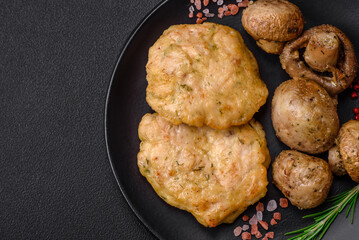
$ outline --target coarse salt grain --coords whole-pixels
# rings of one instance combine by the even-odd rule
[[[196,24],[200,24],[203,23],[204,19],[203,21],[203,18],[197,18],[196,23]]]
[[[195,0],[195,2],[194,2],[197,10],[200,10],[201,8],[201,3],[202,5],[201,0]]]
[[[223,5],[222,8],[223,6],[224,11],[228,11],[229,10],[227,5]]]
[[[258,211],[256,215],[257,216],[257,220],[261,220],[259,221],[263,220],[263,212],[259,211]]]
[[[263,236],[258,230],[257,233],[255,235],[256,238],[258,239],[262,237]]]
[[[218,0],[217,3],[217,5],[223,5],[223,0]]]
[[[238,13],[239,9],[239,7],[238,6],[233,4],[233,6],[230,10],[232,15],[236,15]]]
[[[191,12],[195,12],[193,11],[195,10],[193,5],[192,4],[189,8],[190,13]]]
[[[243,221],[248,221],[249,219],[250,218],[246,215],[245,214],[242,218]]]
[[[276,211],[273,215],[273,218],[276,220],[281,220],[281,213],[277,212]]]
[[[205,17],[209,17],[210,18],[215,16],[215,14],[213,13],[207,13],[206,12]]]
[[[250,2],[247,0],[243,0],[243,1],[238,3],[238,7],[247,7],[248,6]]]
[[[202,11],[204,14],[209,13],[209,9],[207,8]]]
[[[273,218],[272,218],[270,222],[270,223],[272,226],[277,224],[276,220]]]
[[[285,198],[280,198],[280,202],[279,205],[283,208],[287,208],[288,206],[288,200]]]
[[[230,16],[231,15],[231,11],[228,10],[224,12],[225,17],[226,16]]]
[[[277,204],[275,200],[270,200],[268,203],[267,207],[267,211],[271,212],[277,209]]]
[[[267,232],[265,236],[272,239],[274,238],[274,232],[268,232],[268,234]]]
[[[234,231],[234,235],[237,237],[241,235],[242,230],[243,229],[239,226],[235,228]]]
[[[268,223],[264,221],[259,221],[259,224],[264,228],[262,229],[268,230]]]
[[[251,235],[255,235],[258,231],[258,225],[251,225]]]
[[[251,240],[251,234],[247,232],[243,232],[242,235],[242,239],[245,240]]]
[[[251,219],[250,218],[249,222],[250,225],[254,225],[258,224],[258,220],[256,215],[253,215]]]
[[[264,210],[264,204],[261,202],[259,202],[256,206],[256,211],[260,211],[263,212]]]
[[[245,231],[246,231],[250,228],[249,225],[246,224],[242,226],[242,230]]]
[[[191,3],[194,3],[194,0],[190,0]]]

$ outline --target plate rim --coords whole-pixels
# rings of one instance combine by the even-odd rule
[[[147,223],[142,217],[129,200],[127,195],[122,187],[119,176],[115,169],[114,164],[114,160],[112,159],[109,147],[108,133],[109,129],[108,124],[108,111],[109,101],[114,80],[118,67],[122,61],[124,55],[133,39],[142,27],[153,14],[160,8],[170,0],[162,0],[148,13],[142,19],[132,31],[129,36],[125,42],[118,56],[114,67],[112,72],[111,77],[106,93],[105,107],[104,118],[104,133],[107,156],[111,167],[112,172],[115,177],[118,186],[129,207],[130,207],[132,211],[135,215],[140,221],[143,226],[155,237],[159,239],[162,239],[154,229],[150,226]]]
[[[118,69],[124,58],[132,42],[137,35],[142,29],[143,27],[160,8],[172,0],[161,0],[158,4],[146,14],[133,29],[125,41],[116,60],[108,87],[106,94],[105,104],[104,121],[104,127],[105,135],[104,133],[107,154],[110,164],[111,168],[121,192],[132,211],[135,215],[145,227],[152,235],[154,237],[162,240],[166,239],[161,232],[157,230],[149,224],[142,215],[141,211],[137,210],[135,205],[130,201],[130,194],[126,194],[125,188],[124,181],[120,179],[120,172],[116,170],[114,158],[111,155],[110,148],[109,144],[110,144],[109,138],[110,134],[109,119],[109,110],[110,100],[113,96],[113,86],[115,82],[115,77],[118,71]],[[337,110],[339,116],[339,107]]]

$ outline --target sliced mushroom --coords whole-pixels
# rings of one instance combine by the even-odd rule
[[[352,44],[345,34],[336,27],[329,25],[322,25],[311,28],[307,31],[299,38],[286,44],[280,56],[280,60],[283,68],[292,78],[303,78],[315,81],[321,85],[333,96],[345,90],[353,81],[356,76],[358,64]],[[301,56],[300,52],[304,47],[305,49],[303,56]],[[327,72],[327,74],[323,74],[322,72]]]
[[[243,11],[242,20],[242,24],[247,32],[257,41],[257,45],[267,52],[274,54],[279,54],[282,52],[285,42],[296,38],[303,32],[304,21],[302,13],[297,6],[285,0],[257,0]]]

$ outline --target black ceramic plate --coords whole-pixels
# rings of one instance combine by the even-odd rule
[[[244,224],[239,217],[233,224],[224,224],[212,229],[201,226],[191,214],[168,205],[156,195],[152,188],[138,170],[136,156],[139,149],[139,141],[137,133],[138,124],[144,114],[151,111],[145,99],[147,82],[145,68],[148,50],[165,29],[174,24],[194,23],[195,19],[188,19],[189,0],[170,0],[164,2],[151,12],[131,36],[120,56],[114,72],[108,95],[105,124],[106,128],[106,137],[109,156],[114,173],[121,189],[130,206],[143,223],[160,239],[234,239],[233,230],[236,226]],[[283,149],[288,149],[276,137],[271,123],[270,110],[270,104],[275,88],[290,77],[282,69],[277,56],[268,54],[258,48],[253,40],[243,29],[241,25],[241,13],[236,16],[227,17],[223,19],[212,18],[210,21],[230,26],[238,30],[242,35],[246,44],[258,61],[261,76],[267,85],[270,93],[266,104],[254,117],[261,122],[265,130],[272,159],[276,157]],[[359,1],[349,0],[324,0],[308,1],[292,0],[302,11],[306,20],[305,29],[325,23],[334,25],[341,29],[352,40],[358,56],[359,40]],[[283,233],[305,226],[313,221],[300,218],[304,215],[318,211],[320,208],[305,211],[301,211],[291,206],[285,210],[280,209],[284,218],[280,223],[272,228],[276,235],[275,239],[286,239]],[[349,219],[345,219],[344,213],[340,215],[326,234],[324,239],[359,239],[359,211],[356,211],[356,219],[353,225],[349,224]],[[338,109],[341,123],[353,118],[352,108],[359,105],[358,101],[350,99],[350,89],[339,95],[339,105]],[[330,195],[336,194],[355,185],[348,177],[334,178],[334,182]],[[268,187],[268,195],[261,201],[266,203],[271,199],[279,199],[283,195],[270,183]],[[246,211],[247,215],[253,215],[255,211],[253,206]],[[267,213],[263,218],[270,221],[271,216]],[[268,178],[270,182],[272,178],[269,170]],[[326,154],[322,155],[326,159]]]

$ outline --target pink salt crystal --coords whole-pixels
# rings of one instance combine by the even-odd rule
[[[242,230],[245,231],[246,231],[250,228],[249,225],[246,224],[242,226]]]
[[[237,237],[241,234],[242,230],[243,229],[239,226],[235,228],[234,231],[234,235]]]
[[[270,200],[268,203],[267,207],[267,211],[271,212],[277,209],[277,204],[275,200]]]
[[[251,225],[255,225],[258,224],[258,220],[256,215],[252,215],[254,216],[249,220],[249,224]]]
[[[204,14],[209,13],[209,9],[207,8],[202,11]]]
[[[202,6],[201,5],[201,0],[195,0],[195,5],[197,10],[200,10]]]
[[[256,238],[258,239],[262,237],[263,235],[258,231],[255,235]]]

